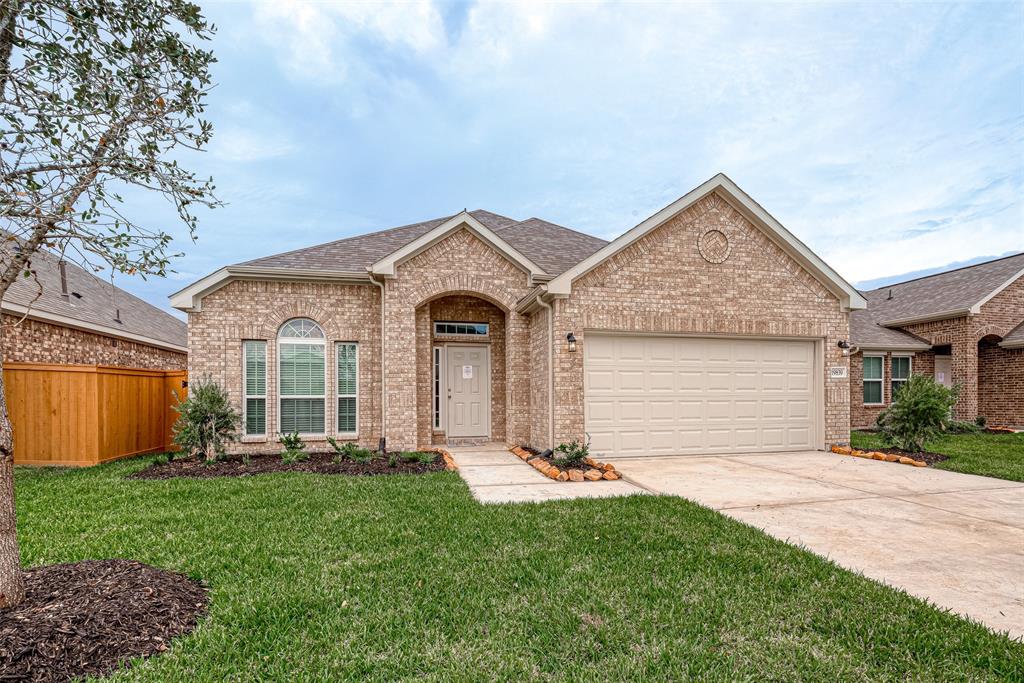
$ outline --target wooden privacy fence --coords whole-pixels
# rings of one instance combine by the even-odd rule
[[[66,365],[23,363],[8,363],[3,368],[8,409],[13,426],[16,464],[38,465],[87,466],[133,455],[172,450],[171,431],[178,414],[174,409],[177,397],[184,397],[187,374],[185,370],[153,370],[90,365]]]

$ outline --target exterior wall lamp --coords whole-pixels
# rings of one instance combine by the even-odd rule
[[[848,341],[844,340],[840,340],[837,345],[842,351],[842,355],[845,357],[850,355],[850,345]]]
[[[577,341],[575,336],[573,332],[569,332],[566,336],[567,343],[569,352],[575,352],[576,350]]]

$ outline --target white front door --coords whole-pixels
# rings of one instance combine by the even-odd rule
[[[489,347],[481,345],[448,345],[447,350],[447,385],[448,395],[447,426],[446,433],[448,437],[490,437],[490,380]]]
[[[935,381],[947,387],[952,386],[951,369],[951,356],[945,356],[937,355],[935,358]]]

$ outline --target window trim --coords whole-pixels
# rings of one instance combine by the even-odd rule
[[[885,354],[864,354],[862,359],[872,358],[880,358],[881,376],[879,379],[869,378],[864,377],[864,362],[862,361],[862,405],[874,407],[886,405],[885,400],[885,378],[886,358]],[[880,392],[881,402],[868,402],[864,400],[863,386],[869,382],[880,384]]]
[[[280,332],[289,323],[300,318],[292,318],[282,324],[278,331],[277,342],[275,351],[277,380],[277,398],[278,410],[276,418],[277,435],[284,434],[281,423],[283,414],[283,401],[290,399],[321,399],[324,404],[324,430],[320,432],[298,432],[299,436],[308,438],[321,437],[328,435],[328,412],[326,408],[326,402],[328,383],[328,362],[326,345],[327,343],[326,334],[321,326],[312,319],[304,318],[316,324],[322,333],[321,337],[281,337]],[[284,396],[281,390],[281,350],[284,345],[295,345],[318,346],[324,349],[324,393],[320,395],[292,395]]]
[[[908,354],[892,354],[890,357],[890,403],[894,400],[896,393],[895,383],[905,384],[910,378],[913,372],[913,356]],[[892,371],[893,362],[898,358],[907,358],[907,374],[905,378],[896,379]]]
[[[489,323],[485,322],[457,321],[433,321],[433,332],[434,336],[453,337],[472,337],[476,338],[489,337],[490,327]],[[475,328],[482,326],[483,332],[456,332],[442,331],[437,328],[441,325],[458,325],[471,326]]]
[[[446,358],[445,347],[441,345],[433,345],[432,350],[432,432],[445,432],[444,413],[445,403],[443,399],[445,382],[445,364]]]
[[[350,341],[339,341],[334,343],[335,353],[335,376],[334,380],[335,388],[335,432],[337,436],[349,439],[358,438],[359,430],[359,390],[360,386],[359,375],[360,370],[359,349],[359,343]],[[343,394],[340,390],[339,355],[340,351],[343,346],[352,346],[355,351],[355,384],[353,392]],[[341,398],[353,398],[355,403],[355,413],[354,417],[355,429],[351,431],[340,431],[339,406]]]
[[[269,346],[267,340],[251,339],[242,339],[242,346],[242,431],[244,437],[267,438],[268,427],[267,404],[268,395],[267,388],[267,354]],[[248,388],[247,360],[248,358],[247,347],[249,343],[255,343],[262,344],[264,353],[263,394],[248,394]],[[247,428],[247,407],[249,399],[264,399],[264,432],[249,432]]]

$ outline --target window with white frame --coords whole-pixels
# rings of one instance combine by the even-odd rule
[[[434,323],[434,333],[437,335],[463,335],[486,336],[489,332],[489,324],[485,323],[455,322],[446,322],[443,321]]]
[[[356,434],[358,422],[358,344],[350,342],[336,343],[337,411],[337,431],[342,434]]]
[[[865,355],[863,358],[863,403],[866,405],[881,405],[884,403],[883,396],[883,356],[869,356]]]
[[[891,400],[895,401],[900,390],[909,378],[911,373],[911,356],[893,356],[891,359]]]
[[[432,422],[434,430],[440,430],[442,422],[442,398],[441,394],[443,371],[443,358],[442,347],[436,345],[433,349],[433,379],[432,383],[433,395],[433,415]]]
[[[284,324],[279,333],[278,342],[279,414],[278,425],[280,433],[325,434],[326,365],[325,358],[325,336],[322,329],[313,321],[305,319],[294,319]]]
[[[246,435],[266,435],[266,360],[267,342],[259,340],[248,340],[243,342],[243,380],[244,390],[243,413],[243,422]]]

